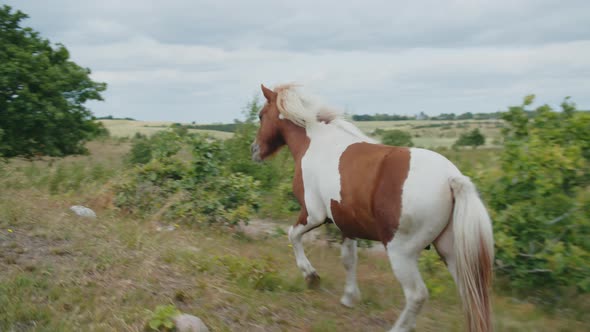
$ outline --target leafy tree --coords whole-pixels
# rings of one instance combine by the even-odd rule
[[[396,130],[386,130],[378,132],[380,134],[382,143],[387,145],[398,146],[404,146],[409,147],[413,146],[412,138],[410,133],[400,130],[394,129]]]
[[[475,149],[478,146],[485,144],[485,136],[480,132],[479,128],[477,128],[469,132],[461,134],[459,138],[455,143],[454,146],[471,146]]]
[[[567,99],[561,104],[562,112],[556,112],[546,105],[541,106],[533,111],[525,110],[534,100],[534,96],[527,96],[522,105],[512,107],[502,116],[508,125],[503,131],[505,145],[501,157],[501,169],[496,174],[486,170],[486,184],[480,186],[493,213],[496,248],[496,261],[498,273],[507,277],[514,287],[532,290],[538,289],[553,290],[558,294],[563,286],[573,287],[586,292],[590,291],[590,196],[590,114],[576,111],[574,104]]]
[[[90,100],[102,100],[100,93],[106,89],[106,84],[92,81],[89,76],[90,70],[79,66],[69,59],[69,53],[65,46],[58,44],[54,46],[47,40],[40,37],[38,33],[30,28],[21,26],[21,21],[27,18],[27,14],[13,10],[7,5],[0,7],[0,129],[3,133],[0,153],[7,157],[43,155],[60,156],[85,152],[84,142],[105,131],[101,125],[93,121],[92,113],[83,105]]]

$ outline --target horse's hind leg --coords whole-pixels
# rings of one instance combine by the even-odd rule
[[[344,306],[351,307],[360,299],[360,292],[357,283],[356,273],[357,259],[357,241],[349,238],[345,238],[341,246],[341,258],[346,271],[346,282],[343,296],[340,301]]]
[[[456,284],[457,284],[456,257],[455,259],[454,248],[453,222],[451,219],[443,231],[434,241],[434,245],[439,255],[444,261]]]
[[[428,292],[420,274],[418,267],[418,257],[422,248],[410,248],[404,245],[405,241],[401,235],[399,238],[394,238],[387,246],[387,250],[393,269],[394,273],[402,286],[406,301],[405,307],[391,331],[396,332],[402,332],[409,331],[415,328],[416,321],[416,317],[428,297]]]

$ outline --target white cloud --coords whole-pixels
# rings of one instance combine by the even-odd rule
[[[40,31],[43,36],[67,46],[76,62],[93,70],[93,78],[109,83],[105,102],[90,104],[98,115],[130,116],[142,119],[209,122],[228,121],[240,116],[241,107],[258,91],[260,82],[271,85],[287,81],[301,82],[333,104],[358,113],[389,112],[412,114],[422,111],[432,114],[443,112],[491,112],[519,102],[526,93],[537,93],[541,101],[557,104],[567,94],[583,108],[589,108],[590,46],[590,3],[583,1],[560,2],[552,1],[373,1],[356,3],[306,1],[290,2],[266,1],[231,2],[207,1],[105,1],[99,2],[57,1],[48,6],[36,1],[7,1],[32,16],[24,23]]]

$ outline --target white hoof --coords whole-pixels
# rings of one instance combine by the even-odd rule
[[[343,305],[349,308],[353,308],[360,300],[360,293],[357,289],[355,292],[351,293],[346,293],[341,297],[340,302]]]

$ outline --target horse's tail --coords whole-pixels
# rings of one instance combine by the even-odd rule
[[[453,216],[454,252],[456,259],[456,273],[458,286],[462,300],[464,309],[467,319],[468,331],[475,332],[483,332],[492,331],[491,302],[490,290],[492,278],[492,268],[494,252],[492,224],[490,218],[471,180],[467,177],[461,175],[451,178],[450,183],[455,200]]]

